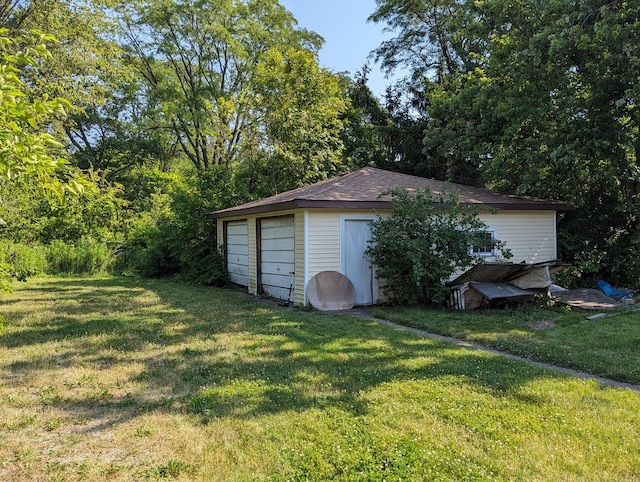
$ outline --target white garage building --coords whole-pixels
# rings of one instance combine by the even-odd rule
[[[504,242],[511,251],[515,262],[535,263],[555,260],[557,256],[556,231],[556,211],[570,208],[562,202],[504,195],[482,189],[371,168],[365,168],[339,177],[256,201],[211,213],[218,223],[218,239],[223,250],[230,279],[235,284],[246,287],[249,293],[285,300],[289,298],[297,304],[307,304],[306,287],[312,277],[320,271],[338,271],[350,279],[356,289],[356,304],[364,305],[378,302],[381,296],[374,268],[363,255],[371,238],[370,221],[389,214],[391,209],[390,196],[379,197],[382,193],[396,187],[403,187],[412,190],[429,188],[434,195],[446,192],[456,192],[461,203],[478,206],[481,210],[480,217],[488,227],[487,233]],[[495,260],[494,252],[483,252],[488,261]]]

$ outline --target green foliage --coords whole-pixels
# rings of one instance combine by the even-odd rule
[[[258,151],[240,166],[240,175],[257,188],[253,194],[270,195],[322,180],[337,174],[343,170],[343,145],[340,135],[344,127],[342,116],[347,106],[338,77],[319,66],[316,56],[310,51],[290,48],[284,52],[274,49],[268,50],[256,67],[255,77],[257,100],[256,106],[266,130],[265,148]]]
[[[377,57],[389,71],[401,66],[408,70],[414,111],[424,122],[424,158],[415,167],[435,177],[482,185],[508,193],[560,199],[572,204],[578,209],[561,217],[559,225],[559,253],[565,260],[576,264],[574,284],[589,284],[599,276],[634,287],[640,285],[640,266],[634,261],[638,256],[640,167],[640,123],[638,69],[640,65],[640,44],[636,35],[640,26],[640,9],[632,2],[546,0],[542,2],[513,2],[506,0],[475,2],[445,0],[429,3],[418,0],[380,0],[371,20],[386,23],[396,35],[376,50]]]
[[[76,195],[83,189],[74,177],[68,177],[65,182],[60,177],[66,169],[68,161],[51,153],[62,146],[54,136],[49,132],[48,125],[54,119],[65,115],[65,108],[71,106],[66,100],[59,98],[50,99],[48,94],[28,95],[28,88],[20,77],[24,71],[37,66],[39,61],[49,56],[46,44],[55,41],[52,36],[35,31],[28,34],[10,33],[8,29],[0,28],[0,196],[4,197],[7,186],[16,185],[24,186],[45,195],[52,195],[62,199],[69,193]],[[23,273],[18,272],[9,264],[5,262],[0,270],[0,284],[5,291],[13,276],[23,277]],[[1,207],[6,201],[0,198],[0,225],[5,226],[4,211]]]
[[[482,260],[472,255],[470,247],[479,240],[486,225],[478,219],[476,210],[461,206],[455,193],[444,194],[434,198],[428,190],[411,194],[405,189],[397,189],[390,192],[392,199],[392,212],[389,218],[380,218],[371,223],[374,241],[367,249],[366,254],[376,267],[378,277],[385,280],[384,289],[394,303],[411,305],[420,304],[441,304],[449,291],[443,284],[456,272],[478,263]],[[502,244],[495,239],[492,243],[493,248],[502,248]],[[508,252],[503,251],[503,256],[508,257]]]
[[[113,254],[111,249],[104,243],[98,242],[90,238],[83,238],[74,243],[66,243],[61,240],[54,240],[47,248],[46,256],[47,258],[47,274],[55,274],[90,275],[107,273],[113,260]]]
[[[46,58],[49,54],[45,44],[55,41],[53,37],[37,32],[19,38],[21,42],[9,37],[8,29],[0,29],[0,183],[23,181],[32,182],[43,190],[50,190],[62,197],[65,189],[75,191],[80,188],[74,184],[64,185],[56,176],[68,164],[65,160],[50,154],[52,150],[61,147],[60,142],[47,131],[47,123],[57,116],[64,116],[66,107],[70,105],[66,100],[60,98],[50,99],[47,93],[35,98],[27,95],[27,88],[20,78],[22,70],[37,64],[37,58]]]
[[[224,282],[225,276],[222,257],[217,248],[215,223],[207,217],[207,213],[224,206],[235,204],[237,199],[233,183],[228,170],[219,167],[197,173],[183,180],[179,176],[158,173],[143,175],[140,186],[146,185],[146,189],[153,193],[148,199],[149,205],[134,218],[123,252],[119,255],[116,266],[118,271],[131,272],[150,277],[179,275],[191,281],[208,284],[219,284]]]
[[[150,100],[146,113],[153,127],[171,131],[180,150],[191,161],[195,168],[205,170],[218,165],[229,167],[244,153],[258,148],[262,132],[258,106],[260,101],[255,92],[256,66],[268,50],[275,49],[285,51],[290,48],[318,50],[320,39],[317,35],[295,27],[295,18],[275,0],[246,0],[240,1],[222,0],[190,2],[175,0],[166,2],[154,1],[116,2],[115,11],[126,35],[123,39],[130,63],[137,68],[144,83],[143,95]]]
[[[107,273],[113,261],[113,253],[111,248],[105,243],[97,241],[89,237],[85,237],[73,242],[65,242],[61,240],[55,240],[47,245],[39,244],[29,245],[4,241],[0,250],[0,262],[4,267],[4,272],[8,277],[23,281],[30,277],[46,274],[55,275],[94,275]]]
[[[15,243],[7,240],[3,240],[0,250],[0,262],[4,263],[6,271],[10,277],[24,281],[27,277],[43,274],[47,271],[47,260],[46,249],[40,245],[35,245],[31,246],[21,243]]]
[[[341,135],[345,149],[344,153],[347,164],[352,168],[357,168],[368,166],[383,167],[389,160],[388,150],[383,134],[389,122],[389,116],[371,90],[367,86],[369,67],[365,66],[361,72],[356,73],[355,79],[344,78],[345,90],[350,101],[349,105],[343,116],[345,126]]]
[[[3,213],[6,224],[0,231],[0,236],[15,242],[47,244],[56,239],[60,239],[66,242],[74,242],[85,236],[89,236],[101,241],[109,241],[121,238],[124,222],[126,202],[122,197],[120,188],[102,181],[94,173],[88,172],[83,175],[77,175],[76,182],[82,188],[79,195],[62,197],[42,196],[37,186],[20,184],[8,184],[0,187],[0,193],[4,199]]]

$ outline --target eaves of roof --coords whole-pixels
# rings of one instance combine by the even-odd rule
[[[294,200],[268,204],[263,204],[247,207],[239,206],[210,213],[211,217],[216,218],[223,218],[286,211],[305,208],[357,210],[357,209],[390,210],[392,206],[390,200],[368,201],[357,201],[315,200],[298,199]],[[537,211],[570,210],[574,208],[565,204],[551,203],[539,203],[535,204],[527,203],[492,203],[482,204],[460,203],[463,205],[489,209],[519,211]]]

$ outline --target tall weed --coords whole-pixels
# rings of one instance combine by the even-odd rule
[[[25,279],[26,277],[39,275],[45,273],[47,269],[47,263],[46,248],[39,245],[30,246],[25,244],[4,240],[0,245],[0,263],[4,263],[10,267],[12,277],[19,279]]]
[[[83,238],[75,243],[68,243],[58,240],[54,240],[47,248],[47,274],[59,274],[92,275],[108,272],[113,260],[113,253],[106,243],[96,241],[91,238]]]

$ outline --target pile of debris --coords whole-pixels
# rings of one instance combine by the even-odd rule
[[[595,310],[617,308],[622,306],[634,304],[635,300],[631,291],[623,288],[614,288],[607,281],[601,280],[597,282],[598,289],[592,288],[585,288],[569,290],[556,295],[557,301],[570,306],[588,310]]]
[[[533,264],[521,263],[494,262],[478,264],[447,284],[451,289],[450,304],[452,308],[460,310],[471,309],[488,306],[497,301],[532,301],[536,295],[544,294],[553,295],[566,290],[553,284],[551,276],[565,268],[565,265],[553,261]]]
[[[630,290],[613,287],[603,280],[597,282],[598,288],[587,288],[568,290],[552,283],[552,275],[564,269],[567,265],[553,261],[533,264],[500,262],[490,262],[476,265],[446,285],[451,288],[450,307],[461,310],[493,306],[500,303],[533,301],[536,296],[545,295],[560,303],[587,310],[597,310],[618,307],[635,303],[634,297]]]

